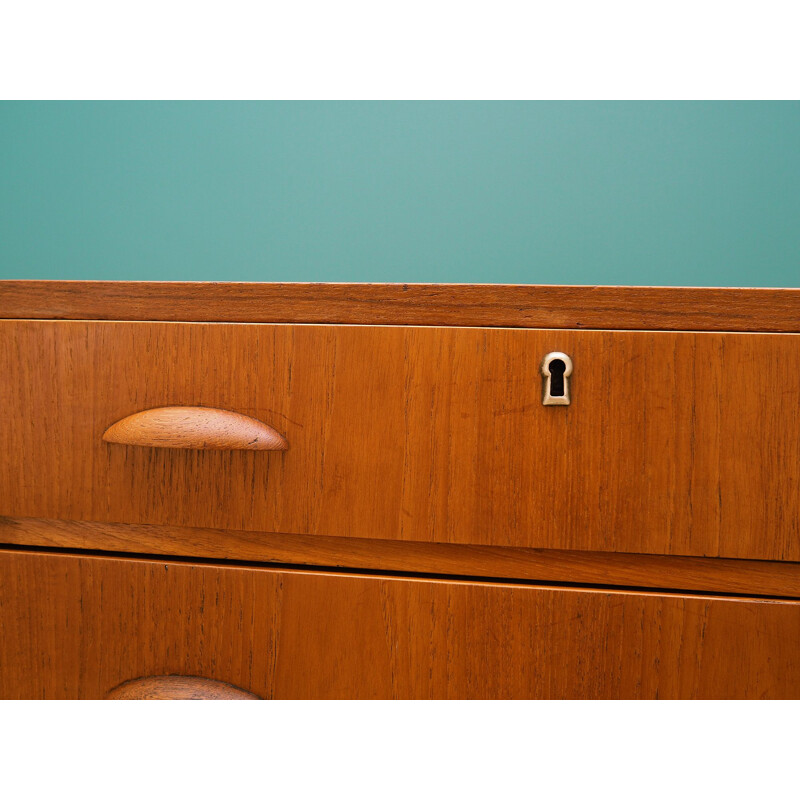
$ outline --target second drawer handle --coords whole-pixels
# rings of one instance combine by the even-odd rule
[[[111,690],[105,697],[109,700],[255,700],[260,699],[257,695],[235,686],[219,681],[194,676],[164,675],[134,679],[123,683]]]
[[[102,437],[105,442],[146,447],[205,450],[266,450],[281,451],[289,448],[286,439],[272,427],[254,418],[234,412],[215,408],[184,406],[169,406],[149,409],[123,418],[109,427]]]

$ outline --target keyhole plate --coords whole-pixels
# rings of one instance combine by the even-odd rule
[[[573,364],[571,358],[563,352],[550,352],[543,358],[541,365],[541,370],[543,381],[543,390],[542,403],[546,406],[565,406],[571,404],[570,385],[570,377],[573,371]]]

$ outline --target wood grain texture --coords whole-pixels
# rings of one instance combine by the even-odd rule
[[[284,437],[273,428],[258,420],[239,413],[221,409],[187,406],[170,406],[149,409],[128,416],[111,425],[103,435],[103,441],[124,445],[176,449],[211,450],[286,450],[288,446]]]
[[[127,681],[111,690],[105,697],[110,700],[252,700],[259,699],[256,695],[225,683],[204,678],[189,676],[166,675],[162,676],[150,676]]]
[[[800,602],[757,600],[336,575],[255,568],[185,565],[121,559],[7,552],[0,555],[0,698],[101,698],[120,683],[145,675],[190,674],[232,684],[267,698],[800,698]]]
[[[23,318],[309,323],[576,328],[800,332],[800,289],[681,288],[643,287],[472,285],[121,282],[0,280],[0,318]]]
[[[0,515],[484,545],[800,561],[800,338],[796,335],[156,323],[0,321]],[[227,408],[280,425],[293,445],[286,453],[159,450],[102,443],[105,428],[126,415],[164,403]],[[541,406],[541,355],[557,350],[570,354],[574,363],[570,407]]]
[[[629,587],[642,587],[800,598],[800,563],[538,549],[409,542],[148,525],[0,517],[0,544],[94,550],[172,556],[398,572]]]

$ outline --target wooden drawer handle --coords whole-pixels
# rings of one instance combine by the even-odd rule
[[[287,450],[288,444],[284,437],[271,427],[256,419],[235,412],[214,408],[183,406],[170,406],[149,409],[123,418],[109,427],[102,436],[105,442],[146,447],[206,450]]]
[[[253,700],[260,699],[257,695],[224,682],[194,676],[164,675],[134,679],[123,683],[108,692],[105,699],[122,700]]]

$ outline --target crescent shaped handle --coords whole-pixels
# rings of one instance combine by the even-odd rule
[[[219,681],[194,676],[164,675],[134,679],[121,684],[106,694],[107,700],[255,700],[260,699],[257,695],[235,686]]]
[[[184,406],[169,406],[149,409],[123,418],[109,427],[102,436],[105,442],[145,447],[203,450],[263,450],[282,451],[288,449],[288,443],[282,435],[270,426],[254,418],[234,412],[215,408]]]

